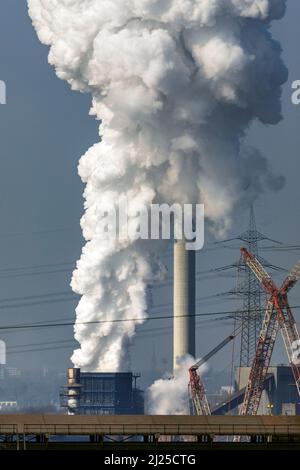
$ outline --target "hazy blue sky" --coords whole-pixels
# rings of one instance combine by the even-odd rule
[[[0,280],[0,325],[24,322],[48,321],[54,319],[73,318],[76,300],[12,308],[9,299],[22,297],[21,303],[31,303],[52,298],[24,299],[26,297],[68,292],[71,272],[47,272],[71,269],[70,266],[47,267],[31,270],[31,275],[21,276],[22,271],[1,271],[6,269],[74,262],[79,256],[82,244],[79,220],[83,212],[82,185],[77,174],[77,163],[81,155],[98,137],[97,123],[88,115],[90,97],[69,91],[68,84],[57,79],[53,70],[47,63],[47,48],[40,44],[28,18],[26,0],[1,0],[0,11],[0,78],[7,82],[7,105],[0,108],[1,142],[0,175]],[[290,71],[290,78],[284,89],[284,120],[277,128],[253,126],[249,135],[249,142],[259,147],[272,161],[273,168],[286,176],[287,184],[280,193],[264,195],[258,202],[256,208],[259,229],[273,238],[289,243],[300,243],[299,191],[300,108],[292,105],[290,99],[290,85],[293,80],[300,79],[299,52],[299,34],[300,2],[290,0],[286,18],[273,28],[276,38],[282,42],[285,61]],[[22,345],[18,354],[14,348],[19,345],[71,341],[72,327],[63,328],[30,330],[2,334],[12,352],[8,357],[9,364],[19,367],[38,368],[45,364],[63,370],[69,365],[71,346],[59,342],[54,350],[52,344],[45,344],[42,351],[24,353]],[[155,348],[158,362],[165,358],[171,364],[171,335],[155,337],[154,332],[147,336],[139,334],[132,348],[133,369],[140,371],[149,369],[153,348]],[[217,322],[204,325],[198,329],[197,339],[198,355],[205,353],[210,346],[232,330],[230,325],[222,326]],[[229,264],[238,257],[238,251],[221,250],[198,253],[198,270]],[[235,278],[215,279],[198,282],[198,298],[233,287]],[[297,253],[282,255],[271,252],[267,255],[271,262],[289,267],[297,259]],[[198,313],[231,309],[233,304],[212,301],[199,304]],[[246,229],[248,214],[237,213],[229,237]],[[171,289],[167,288],[153,291],[154,304],[171,299]],[[212,363],[219,370],[229,365],[230,353],[226,353]],[[148,322],[140,331],[165,326],[170,326],[170,322]],[[278,348],[274,361],[286,361],[282,349]],[[300,305],[300,285],[293,295],[293,303]],[[170,308],[162,310],[169,314]],[[300,310],[295,310],[298,319]]]

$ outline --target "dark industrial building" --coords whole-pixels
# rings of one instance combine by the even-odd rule
[[[265,386],[262,395],[258,411],[258,415],[300,415],[300,401],[297,389],[295,385],[295,381],[291,367],[286,365],[269,366],[265,382]],[[212,410],[212,414],[218,415],[227,414],[234,414],[238,413],[238,406],[242,404],[247,383],[250,371],[250,367],[240,367],[236,369],[235,391],[228,400],[225,400],[217,405]]]
[[[68,414],[93,415],[119,415],[144,414],[144,401],[143,392],[137,387],[136,382],[139,376],[135,375],[130,372],[117,373],[82,372],[77,368],[70,368],[68,371],[68,382],[61,392],[61,404],[68,409]]]
[[[261,398],[258,414],[265,415],[269,414],[280,415],[294,415],[299,414],[300,408],[299,397],[297,389],[295,385],[295,381],[291,367],[284,365],[280,365],[276,366],[270,366],[268,370],[268,379],[265,383],[265,388]],[[246,384],[249,376],[250,368],[246,367],[236,369],[236,382],[237,389],[243,388]]]

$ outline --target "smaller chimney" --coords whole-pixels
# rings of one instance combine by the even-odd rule
[[[78,368],[69,368],[68,371],[68,382],[67,386],[68,390],[67,394],[68,400],[68,413],[69,415],[73,415],[77,414],[77,411],[80,405],[80,390],[81,386],[80,381],[80,369]]]

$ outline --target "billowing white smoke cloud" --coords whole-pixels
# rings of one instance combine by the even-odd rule
[[[146,406],[148,414],[157,415],[190,415],[189,406],[188,386],[189,380],[189,368],[195,363],[195,359],[189,356],[187,356],[179,361],[180,367],[175,370],[174,377],[168,377],[157,380],[149,387],[146,397]],[[207,370],[207,366],[204,364],[197,373],[202,374]]]
[[[256,118],[263,123],[276,124],[280,119],[280,98],[281,86],[287,78],[287,72],[281,60],[280,46],[273,41],[269,31],[271,21],[283,17],[286,0],[28,0],[30,15],[41,42],[50,46],[49,61],[55,68],[59,78],[67,80],[73,89],[92,93],[92,113],[100,122],[100,139],[80,160],[79,173],[85,185],[85,212],[81,224],[86,243],[72,280],[72,289],[82,295],[77,311],[75,335],[81,346],[72,357],[74,364],[86,370],[126,370],[126,342],[134,333],[135,325],[143,322],[147,315],[145,288],[160,268],[157,255],[161,245],[148,242],[103,241],[99,234],[101,219],[99,207],[106,202],[116,204],[120,196],[126,196],[132,201],[148,205],[154,202],[200,202],[205,204],[206,215],[214,230],[221,232],[230,225],[230,213],[236,201],[254,198],[266,187],[277,190],[282,184],[282,180],[273,176],[267,161],[254,151],[244,148],[243,138],[249,124]],[[83,325],[84,321],[114,320],[138,318],[134,321]],[[132,224],[137,221],[132,213]]]

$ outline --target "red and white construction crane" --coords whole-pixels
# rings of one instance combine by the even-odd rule
[[[285,280],[279,289],[270,276],[256,258],[248,251],[242,247],[241,252],[245,262],[254,273],[269,297],[268,298],[266,310],[259,338],[246,389],[243,403],[240,408],[239,415],[256,415],[258,410],[262,394],[278,331],[280,330],[282,335],[291,368],[294,376],[297,389],[300,396],[300,339],[296,324],[288,301],[287,294],[300,278],[300,260],[295,266]]]
[[[190,367],[189,372],[190,379],[189,386],[189,390],[194,411],[198,415],[211,415],[211,411],[209,405],[206,395],[204,386],[200,376],[197,371],[203,365],[212,357],[231,341],[236,337],[234,335],[230,335],[200,360],[195,364]]]

